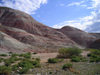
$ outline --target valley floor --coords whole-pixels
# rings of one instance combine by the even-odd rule
[[[83,62],[73,63],[73,68],[72,72],[68,70],[67,71],[63,70],[62,69],[62,65],[66,63],[67,60],[64,61],[60,63],[52,64],[45,63],[43,64],[42,62],[42,67],[40,68],[35,68],[29,71],[27,74],[27,75],[31,74],[29,75],[100,75],[100,63],[93,63]],[[73,72],[74,71],[76,72]]]
[[[51,64],[47,63],[48,59],[50,58],[54,58],[59,54],[57,53],[39,53],[41,54],[32,55],[32,57],[40,58],[41,59],[41,63],[42,67],[41,68],[37,68],[31,69],[28,73],[28,74],[37,75],[100,75],[100,63],[96,63],[82,62],[72,62],[73,64],[73,70],[71,71],[76,71],[76,73],[72,72],[68,70],[67,71],[63,70],[62,69],[62,65],[66,63],[66,62],[70,62],[69,59],[64,59],[64,61],[62,62],[57,63],[53,64]],[[88,51],[83,51],[81,55],[85,56],[83,57],[88,56],[86,55],[90,52]]]

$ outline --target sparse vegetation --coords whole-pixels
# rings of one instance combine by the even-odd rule
[[[31,53],[28,52],[28,53],[18,55],[21,57],[23,57],[29,59],[31,58]]]
[[[0,66],[0,75],[11,75],[11,68],[6,66]]]
[[[41,65],[40,65],[40,59],[39,58],[35,58],[34,60],[31,60],[31,53],[25,53],[25,54],[13,54],[13,53],[11,53],[10,58],[7,59],[4,59],[2,58],[0,59],[1,62],[4,60],[5,65],[4,66],[0,66],[0,75],[2,74],[2,75],[4,74],[4,75],[10,75],[10,73],[11,71],[14,71],[15,73],[23,74],[30,70],[28,69],[35,68],[35,67],[41,67]],[[20,61],[17,64],[16,61]],[[8,68],[9,70],[7,71]],[[13,66],[12,64],[14,64]],[[15,63],[15,64],[14,63]],[[10,68],[10,69],[9,68]]]
[[[89,50],[92,52],[89,54],[88,53],[88,57],[90,57],[90,62],[100,62],[100,50],[94,49]]]
[[[8,55],[6,54],[0,54],[0,56],[2,56],[6,57]]]
[[[88,55],[88,57],[82,57],[84,56],[80,55],[81,51],[77,51],[77,53],[74,51],[77,49],[73,50],[72,48],[65,48],[67,49],[63,48],[66,49],[61,52],[61,53],[63,52],[64,54],[64,52],[69,56],[57,58],[50,58],[48,59],[48,63],[40,63],[40,58],[32,57],[34,56],[30,53],[21,54],[17,54],[11,53],[9,57],[7,58],[4,57],[0,58],[0,62],[4,62],[5,63],[4,66],[0,66],[0,75],[4,74],[5,75],[12,75],[10,74],[14,73],[14,75],[19,74],[25,74],[29,73],[32,74],[30,73],[34,74],[32,73],[36,74],[36,72],[41,72],[41,74],[43,69],[43,74],[45,75],[44,73],[50,74],[51,75],[55,75],[59,74],[64,75],[68,74],[72,75],[76,74],[83,75],[87,74],[86,75],[90,74],[88,75],[99,73],[100,69],[99,67],[100,65],[99,63],[97,64],[92,63],[88,63],[88,66],[86,61],[94,62],[100,62],[100,58],[99,51],[95,50],[89,50],[91,51]],[[72,51],[69,51],[70,50]],[[35,59],[32,59],[33,58]],[[7,70],[8,69],[10,70]],[[84,69],[86,70],[83,70]]]
[[[81,60],[79,56],[73,56],[72,58],[71,56],[71,61],[74,62],[80,62]]]
[[[61,58],[70,58],[72,56],[79,56],[81,52],[81,49],[74,47],[76,48],[62,48],[59,50],[59,54],[58,57]]]
[[[73,64],[71,63],[67,63],[63,65],[62,68],[64,70],[66,70],[72,68]]]
[[[79,56],[72,56],[71,59],[72,62],[84,62],[88,61],[85,57]]]
[[[49,58],[48,61],[48,63],[56,63],[64,61],[62,60],[64,59],[53,58]]]

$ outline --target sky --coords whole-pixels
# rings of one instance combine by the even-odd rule
[[[87,32],[98,32],[96,33],[100,32],[100,0],[0,0],[0,6],[4,6],[23,11],[29,14],[35,19],[40,22],[50,27],[57,28],[62,28],[64,26],[70,26],[78,28]]]

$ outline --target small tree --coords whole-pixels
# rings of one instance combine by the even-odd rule
[[[62,48],[59,50],[59,54],[58,57],[65,58],[70,58],[72,56],[79,56],[81,52],[81,49],[75,47],[73,48]]]
[[[67,63],[63,65],[62,68],[64,70],[66,70],[72,68],[73,64],[71,63]]]

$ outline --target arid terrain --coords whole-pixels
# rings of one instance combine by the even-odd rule
[[[37,21],[32,17],[28,14],[21,11],[6,7],[0,7],[0,75],[21,75],[25,74],[30,75],[100,75],[100,33],[89,33],[73,27],[67,26],[60,28],[62,29],[57,29],[49,27]]]
[[[29,15],[28,14],[21,11],[12,9],[7,7],[0,7],[0,49],[1,47],[0,51],[7,52],[14,52],[18,53],[23,52],[56,52],[59,48],[68,47],[73,47],[75,46],[84,49],[84,48],[88,48],[95,44],[94,42],[99,39],[99,34],[95,33],[90,33],[92,34],[83,31],[79,29],[68,26],[66,26],[60,29],[55,29],[47,26],[41,23],[40,23],[34,19]],[[99,45],[100,43],[100,42],[98,43]]]

